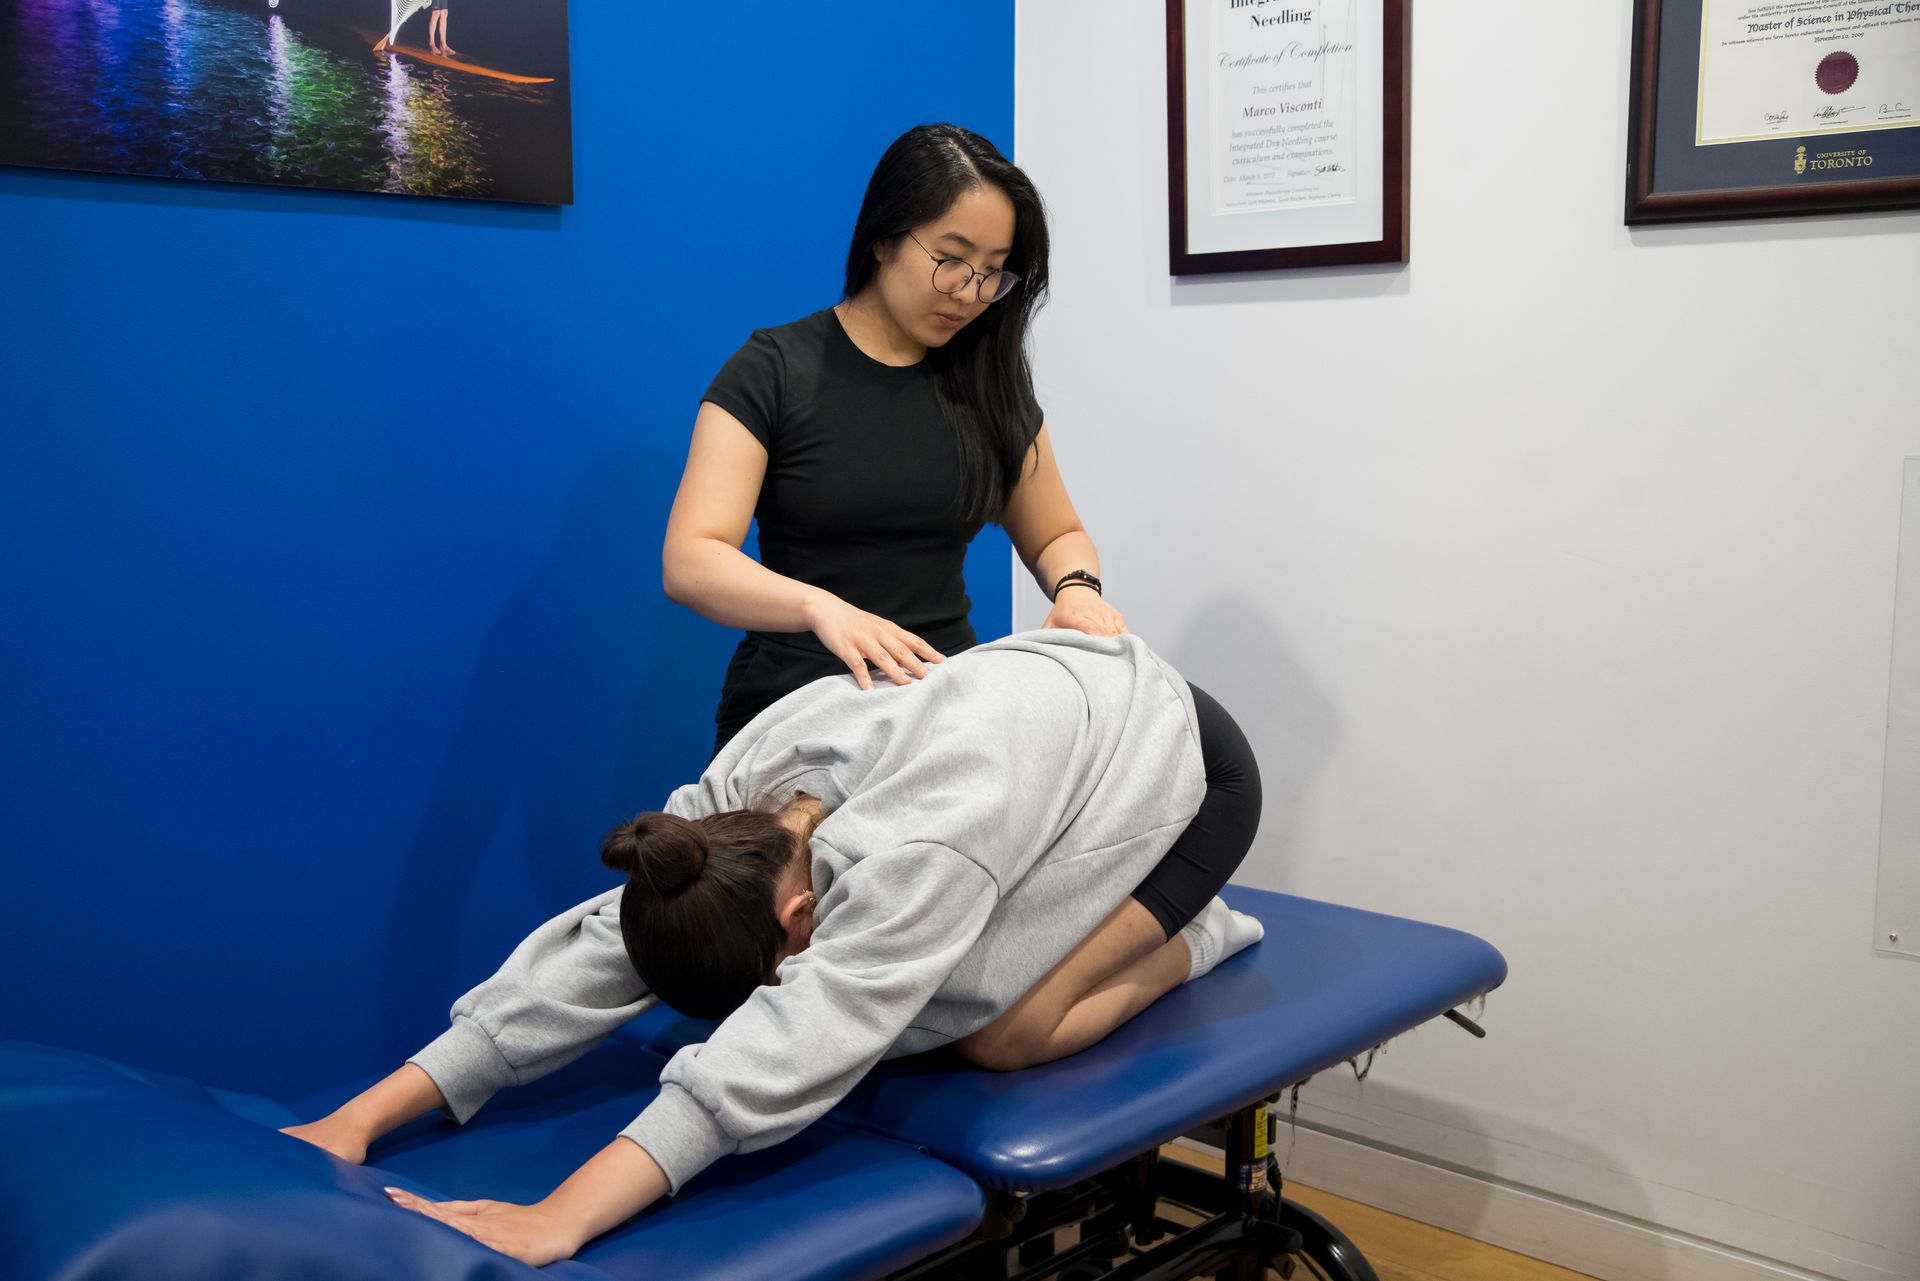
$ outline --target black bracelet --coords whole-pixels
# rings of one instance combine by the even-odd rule
[[[1084,570],[1075,569],[1062,576],[1056,584],[1050,599],[1057,598],[1058,592],[1066,586],[1078,584],[1090,587],[1103,597],[1102,583],[1099,578]]]

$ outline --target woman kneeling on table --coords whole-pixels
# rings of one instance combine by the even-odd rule
[[[986,643],[940,665],[922,681],[861,691],[852,676],[824,677],[767,708],[732,740],[699,780],[606,836],[601,858],[627,882],[556,917],[527,937],[495,975],[454,1004],[451,1027],[398,1070],[324,1119],[286,1131],[356,1163],[382,1134],[437,1107],[464,1124],[498,1089],[558,1070],[658,1000],[687,1015],[724,1019],[706,1042],[681,1049],[661,1073],[659,1095],[609,1144],[539,1203],[429,1202],[390,1188],[391,1198],[535,1266],[564,1258],[685,1184],[720,1156],[765,1148],[795,1134],[836,1105],[878,1061],[948,1045],[976,1066],[1008,1072],[1090,1047],[1167,992],[1260,938],[1260,926],[1215,898],[1249,848],[1260,814],[1260,780],[1245,738],[1229,716],[1136,638],[1049,629]]]

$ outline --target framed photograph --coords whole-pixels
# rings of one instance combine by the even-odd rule
[[[550,204],[573,203],[567,0],[0,0],[0,164],[188,179]]]
[[[1170,275],[1182,275],[1409,261],[1409,20],[1407,0],[1167,0]]]
[[[1908,0],[1636,0],[1626,184],[1626,223],[1631,224],[1920,207],[1920,3]]]

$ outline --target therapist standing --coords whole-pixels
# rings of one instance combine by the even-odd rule
[[[1098,556],[1068,497],[1034,393],[1025,342],[1030,319],[1046,295],[1048,242],[1043,205],[1030,180],[980,135],[945,124],[916,127],[890,145],[871,177],[849,247],[843,301],[792,323],[758,331],[723,367],[703,398],[662,549],[667,596],[716,622],[747,631],[729,666],[717,708],[715,753],[764,707],[817,678],[846,670],[871,689],[870,666],[900,685],[975,644],[963,574],[965,548],[985,523],[999,523],[1053,606],[1043,626],[1111,636],[1125,631],[1124,619],[1102,598]],[[772,240],[755,250],[775,272],[792,249]],[[740,551],[757,516],[761,561]]]

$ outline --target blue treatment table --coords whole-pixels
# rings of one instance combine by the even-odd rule
[[[1267,938],[1200,981],[1178,989],[1096,1047],[1057,1063],[1015,1074],[982,1073],[943,1053],[884,1063],[824,1120],[776,1148],[724,1160],[667,1200],[544,1273],[584,1281],[766,1277],[789,1281],[1009,1277],[1164,1281],[1203,1275],[1259,1278],[1261,1268],[1294,1257],[1313,1275],[1371,1281],[1373,1271],[1336,1229],[1279,1196],[1266,1103],[1291,1086],[1438,1015],[1476,1029],[1453,1009],[1502,983],[1506,963],[1489,944],[1454,930],[1293,897],[1229,886],[1227,902],[1262,919]],[[537,1200],[600,1148],[652,1098],[666,1057],[713,1026],[656,1008],[584,1059],[540,1082],[501,1094],[464,1129],[427,1117],[394,1133],[355,1168],[274,1130],[325,1113],[365,1082],[292,1103],[215,1090],[71,1051],[0,1041],[0,1255],[23,1281],[136,1277],[144,1281],[203,1281],[272,1276],[311,1281],[528,1278],[541,1275],[437,1223],[390,1206],[380,1188],[392,1183],[436,1199]],[[1213,1121],[1224,1125],[1225,1178],[1157,1158],[1161,1144]],[[1161,1209],[1174,1204],[1199,1213],[1200,1227],[1180,1229]]]

